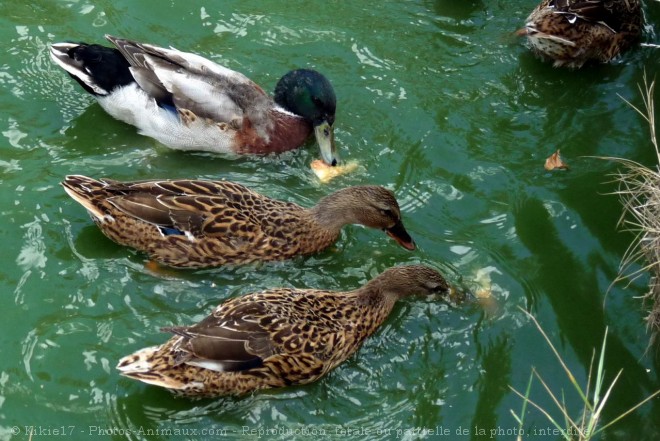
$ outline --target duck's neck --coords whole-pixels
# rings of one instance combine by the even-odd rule
[[[364,321],[362,332],[364,333],[363,338],[367,337],[374,333],[378,328],[387,318],[392,310],[394,305],[398,299],[398,295],[384,285],[383,281],[378,279],[374,279],[362,287],[352,292],[356,305],[360,308],[364,310],[364,317],[370,319]]]
[[[241,153],[254,154],[279,153],[297,148],[303,144],[311,134],[313,130],[311,124],[301,117],[279,108],[269,110],[269,119],[270,125],[261,127],[252,125],[249,120],[244,121],[242,130],[237,133],[236,137],[237,151]]]
[[[394,304],[400,297],[399,293],[401,290],[396,287],[396,281],[392,281],[382,277],[376,277],[370,281],[365,285],[354,292],[359,303],[363,304],[367,304],[374,307],[386,307],[391,309]]]
[[[294,149],[300,147],[309,138],[313,131],[312,125],[303,118],[280,108],[275,108],[270,111],[270,115],[273,125],[268,135],[268,142],[263,153],[282,152]]]
[[[312,207],[309,211],[314,220],[323,228],[334,233],[338,234],[342,227],[349,224],[357,223],[356,215],[354,211],[355,209],[349,196],[348,198],[345,189],[336,192],[325,197],[318,202],[316,206]]]

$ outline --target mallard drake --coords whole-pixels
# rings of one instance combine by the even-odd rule
[[[94,44],[64,42],[52,44],[50,52],[51,58],[82,86],[85,90],[94,96],[105,111],[117,119],[137,127],[139,132],[175,149],[196,150],[235,154],[260,154],[290,150],[302,146],[313,130],[320,147],[322,159],[330,165],[337,164],[333,130],[336,106],[335,93],[329,81],[321,74],[313,70],[300,69],[289,72],[280,79],[275,89],[274,99],[269,97],[262,88],[242,74],[219,65],[198,55],[105,35],[117,49]]]
[[[297,204],[271,199],[234,182],[205,180],[162,180],[123,182],[106,179],[97,180],[83,176],[73,175],[66,177],[62,184],[69,195],[89,211],[92,218],[105,235],[116,242],[148,253],[153,260],[169,266],[193,268],[276,260],[315,253],[335,242],[343,225],[356,223],[383,230],[405,248],[411,250],[415,249],[415,244],[402,223],[400,209],[392,192],[380,186],[355,186],[340,190],[322,199],[313,208],[303,208]]]
[[[357,351],[365,339],[372,335],[388,316],[397,300],[413,295],[448,294],[449,287],[444,278],[434,269],[420,264],[390,268],[360,288],[346,292],[285,288],[273,289],[227,300],[218,306],[213,313],[195,325],[187,327],[168,327],[161,330],[175,334],[165,344],[140,350],[120,360],[117,367],[121,374],[147,383],[167,388],[181,395],[238,395],[255,390],[310,383],[322,377]]]
[[[516,33],[527,37],[533,51],[543,59],[553,60],[556,67],[578,68],[588,61],[607,62],[630,47],[640,37],[642,20],[640,0],[543,0],[532,12],[527,19],[526,26]]]

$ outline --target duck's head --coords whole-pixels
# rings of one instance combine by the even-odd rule
[[[406,230],[401,219],[401,212],[397,201],[392,191],[380,186],[353,186],[338,191],[324,198],[314,209],[320,221],[337,229],[346,224],[360,224],[372,228],[383,230],[400,245],[409,250],[414,250],[416,246],[414,241]]]
[[[334,140],[334,126],[336,106],[336,99],[332,84],[321,74],[313,70],[305,69],[297,69],[288,73],[280,79],[275,88],[274,97],[275,102],[287,110],[303,118],[313,126],[316,139],[319,145],[323,161],[332,166],[338,164]]]
[[[423,265],[408,265],[389,268],[370,282],[376,284],[383,292],[387,292],[392,294],[399,298],[416,295],[421,296],[426,296],[434,294],[447,294],[449,291],[449,285],[442,275],[436,270],[430,267]]]

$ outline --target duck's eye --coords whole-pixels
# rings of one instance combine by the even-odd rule
[[[381,209],[381,214],[384,216],[389,218],[394,217],[392,210],[388,209]]]

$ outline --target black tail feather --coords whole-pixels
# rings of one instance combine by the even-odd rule
[[[88,92],[96,96],[102,96],[110,93],[115,89],[133,83],[134,79],[129,69],[130,65],[119,50],[95,44],[90,45],[83,43],[56,43],[51,46],[51,58],[83,87]]]

